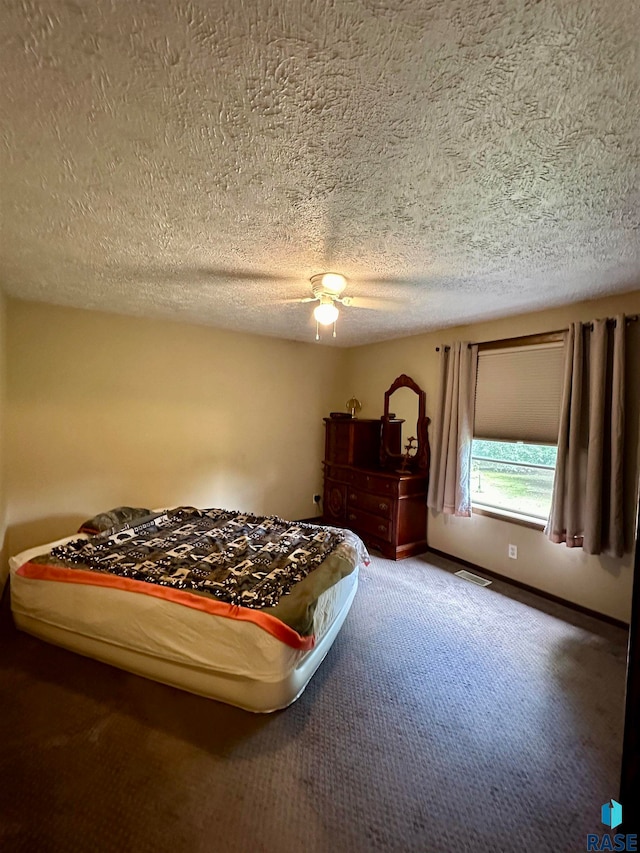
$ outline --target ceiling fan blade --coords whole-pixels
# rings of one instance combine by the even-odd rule
[[[359,309],[372,310],[397,311],[401,309],[403,300],[391,297],[353,296],[355,297],[346,297],[343,301],[344,307],[351,307]]]
[[[223,285],[242,284],[266,284],[271,283],[278,284],[292,282],[300,283],[300,277],[296,276],[244,269],[238,269],[210,266],[204,264],[192,265],[172,261],[165,264],[154,262],[142,265],[113,264],[114,273],[123,273],[129,277],[135,277],[145,279],[149,281],[175,281],[182,282],[197,281]]]
[[[392,288],[395,287],[410,288],[421,284],[422,280],[418,278],[397,278],[393,277],[383,278],[378,278],[370,276],[364,277],[355,277],[352,279],[354,283],[364,286],[372,286],[377,287],[379,286]]]
[[[270,304],[294,304],[309,303],[313,302],[318,301],[315,297],[308,297],[304,298],[296,298],[280,299],[270,300]]]

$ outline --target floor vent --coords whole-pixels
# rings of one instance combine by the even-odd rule
[[[491,584],[491,581],[471,573],[465,570],[461,570],[455,573],[456,575],[468,581],[480,586],[487,586]]]

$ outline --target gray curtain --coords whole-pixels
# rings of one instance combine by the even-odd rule
[[[478,347],[464,342],[457,342],[448,347],[440,346],[440,387],[435,430],[432,436],[432,453],[427,506],[437,511],[460,516],[471,516],[470,479]]]
[[[558,445],[558,451],[551,510],[545,533],[555,543],[565,542],[568,547],[581,547],[589,554],[607,553],[621,557],[624,551],[623,484],[625,357],[625,316],[620,314],[613,322],[594,320],[592,330],[580,323],[571,324],[567,334],[565,368]]]

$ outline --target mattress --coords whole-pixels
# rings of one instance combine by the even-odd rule
[[[251,711],[268,712],[285,707],[299,697],[328,652],[348,613],[358,586],[358,567],[319,596],[314,615],[315,645],[307,649],[293,647],[254,623],[203,612],[170,600],[120,589],[24,576],[18,570],[35,557],[50,552],[52,548],[86,537],[76,535],[26,551],[10,559],[11,581],[11,606],[17,627],[47,641],[140,675],[204,696],[220,700]]]

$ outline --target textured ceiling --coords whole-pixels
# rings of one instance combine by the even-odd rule
[[[131,0],[3,0],[0,9],[0,85],[2,177],[0,280],[6,293],[25,299],[191,321],[301,340],[313,340],[310,305],[282,301],[309,295],[311,274],[334,269],[349,277],[347,295],[386,297],[385,310],[343,309],[336,343],[351,345],[640,287],[640,8],[636,0],[334,0],[221,0],[214,2]]]

